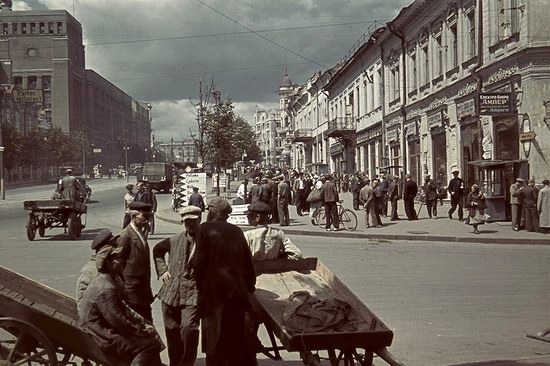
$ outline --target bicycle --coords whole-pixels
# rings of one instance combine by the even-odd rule
[[[356,214],[351,210],[346,208],[342,205],[343,201],[341,199],[337,204],[339,223],[343,226],[345,230],[350,231],[355,231],[358,224],[358,220]],[[313,219],[316,225],[318,225],[323,229],[326,225],[326,218],[324,206],[321,207],[316,209],[316,210],[313,214]]]

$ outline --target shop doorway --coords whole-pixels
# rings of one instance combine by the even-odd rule
[[[447,158],[446,135],[444,128],[436,128],[432,130],[432,153],[433,171],[434,175],[433,178],[436,182],[440,182],[443,186],[447,184]]]

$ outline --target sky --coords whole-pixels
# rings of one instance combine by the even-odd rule
[[[223,96],[233,101],[236,112],[250,122],[256,109],[269,110],[278,106],[278,89],[286,68],[293,83],[302,84],[317,71],[323,71],[332,67],[341,60],[366,31],[392,20],[402,8],[410,4],[412,0],[162,0],[154,1],[132,0],[15,0],[12,10],[66,9],[82,24],[87,68],[94,70],[135,99],[149,102],[153,105],[152,122],[156,141],[180,140],[188,137],[191,130],[197,130],[191,101],[196,101],[200,80],[207,84],[213,79],[216,87]]]

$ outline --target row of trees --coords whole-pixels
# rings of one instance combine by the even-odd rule
[[[38,170],[42,170],[42,175],[52,167],[57,168],[61,166],[74,165],[79,164],[82,159],[82,152],[86,154],[87,158],[92,156],[92,145],[86,142],[82,134],[77,133],[70,136],[63,133],[60,128],[43,129],[39,128],[34,128],[24,135],[12,124],[4,123],[2,127],[3,142],[5,147],[4,156],[4,166],[10,176],[13,169],[19,167],[27,168],[34,172]],[[52,174],[59,174],[55,170]]]

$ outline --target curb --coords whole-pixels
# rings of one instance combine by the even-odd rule
[[[545,239],[506,238],[472,237],[439,236],[437,235],[418,235],[396,234],[369,234],[365,233],[341,231],[335,232],[317,231],[311,230],[293,229],[289,226],[284,229],[285,233],[289,235],[293,235],[340,238],[382,240],[396,240],[442,242],[497,244],[526,245],[550,245],[550,239]],[[180,221],[161,216],[156,212],[155,217],[162,221],[178,225],[182,225]],[[246,230],[242,226],[241,229]]]

